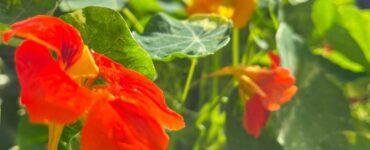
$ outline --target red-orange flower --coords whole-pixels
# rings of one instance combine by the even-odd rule
[[[287,68],[280,67],[280,61],[278,56],[272,53],[269,54],[272,63],[270,69],[262,68],[258,66],[249,66],[227,67],[215,73],[214,75],[223,75],[232,74],[239,82],[239,92],[242,99],[247,101],[245,104],[244,116],[244,120],[243,124],[246,131],[256,137],[259,137],[261,128],[264,127],[268,119],[268,117],[271,111],[275,111],[279,109],[281,105],[287,102],[296,94],[297,88],[294,84],[295,84],[295,80]]]
[[[4,33],[3,38],[6,42],[14,35],[25,38],[21,45],[16,49],[15,59],[17,72],[21,86],[21,102],[25,106],[30,118],[31,122],[49,124],[49,132],[54,132],[57,128],[59,135],[63,126],[74,122],[82,116],[87,116],[81,135],[81,150],[124,149],[154,149],[159,150],[166,149],[169,139],[163,128],[175,130],[183,128],[184,124],[182,117],[168,108],[165,102],[162,91],[150,80],[136,72],[125,68],[119,64],[100,54],[96,53],[84,46],[83,42],[78,31],[58,18],[43,16],[37,16],[14,24],[10,30]],[[49,138],[49,144],[54,145],[48,148],[55,150],[55,140]],[[103,80],[104,84],[95,85],[93,81],[99,78]],[[56,56],[51,55],[50,48]]]
[[[204,13],[214,13],[230,18],[233,22],[235,27],[240,28],[244,26],[250,19],[255,9],[257,0],[190,0],[187,10],[189,14]]]

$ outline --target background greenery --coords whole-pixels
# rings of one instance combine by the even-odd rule
[[[178,0],[74,0],[0,0],[0,33],[8,28],[11,23],[39,14],[56,15],[79,29],[86,43],[95,50],[105,54],[117,61],[152,78],[166,93],[167,104],[175,110],[182,113],[186,122],[186,128],[177,132],[169,132],[172,139],[168,149],[183,150],[195,149],[262,150],[370,150],[370,20],[369,1],[365,0],[356,1],[352,0],[259,0],[257,8],[249,24],[240,30],[239,51],[243,65],[256,64],[266,66],[269,62],[265,53],[276,49],[281,57],[283,66],[290,68],[295,77],[299,91],[293,99],[272,115],[260,138],[256,139],[246,133],[242,127],[243,106],[239,98],[235,85],[230,77],[216,78],[208,78],[207,75],[225,66],[231,65],[231,44],[226,44],[230,41],[231,24],[226,18],[210,15],[187,18],[185,2]],[[25,114],[18,101],[19,87],[14,68],[13,57],[15,41],[11,41],[8,47],[0,41],[0,150],[6,150],[10,148],[32,150],[42,149],[47,141],[47,129],[40,125],[30,125]],[[78,122],[64,129],[60,149],[79,149],[79,130],[82,125]],[[151,52],[151,48],[162,47],[169,43],[175,44],[165,50],[166,54],[160,55]],[[192,67],[194,70],[193,81],[186,86],[187,75]],[[183,29],[188,27],[198,37],[197,42]],[[83,13],[86,23],[81,23],[78,13]],[[171,41],[165,40],[174,35],[179,36]],[[189,87],[189,94],[184,94],[185,87]],[[210,24],[201,24],[205,20],[214,26],[208,28]],[[195,44],[190,49],[186,46],[191,44]],[[154,58],[153,62],[149,60],[150,55]],[[130,31],[135,35],[131,36]]]

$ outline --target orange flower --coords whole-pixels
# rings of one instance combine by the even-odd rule
[[[232,19],[235,27],[240,28],[244,26],[250,19],[255,9],[256,5],[256,0],[190,0],[187,10],[189,14],[204,13],[215,13],[229,18]]]
[[[21,103],[25,106],[30,118],[31,122],[49,124],[49,150],[55,150],[58,144],[59,137],[64,125],[73,123],[82,116],[87,116],[81,135],[81,150],[124,149],[150,149],[161,150],[166,149],[169,139],[163,128],[178,130],[184,127],[183,118],[166,106],[162,91],[150,80],[136,72],[128,69],[100,54],[96,53],[84,46],[83,42],[78,31],[58,18],[43,16],[37,16],[32,18],[12,24],[11,30],[4,33],[3,38],[6,42],[14,35],[25,38],[21,45],[16,49],[15,60],[17,72],[21,86]],[[95,85],[94,81],[98,78],[104,80],[104,84]],[[55,56],[48,50],[51,49]]]
[[[279,57],[271,52],[269,55],[272,62],[270,69],[262,68],[258,66],[249,66],[227,67],[213,74],[214,75],[227,75],[232,74],[239,82],[239,92],[242,99],[247,101],[245,105],[244,118],[244,126],[247,132],[255,136],[255,137],[259,137],[261,128],[266,124],[270,112],[278,110],[280,106],[287,102],[296,94],[297,88],[294,84],[295,84],[295,79],[290,73],[288,69],[279,66]]]

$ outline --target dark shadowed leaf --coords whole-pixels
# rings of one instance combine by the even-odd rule
[[[227,135],[226,145],[228,150],[282,150],[282,148],[277,142],[270,127],[266,127],[262,128],[261,132],[261,136],[257,139],[247,133],[243,127],[243,113],[244,107],[240,99],[238,94],[235,89],[227,105],[226,112],[226,137]]]
[[[24,115],[20,117],[17,134],[17,144],[21,150],[37,150],[46,149],[47,145],[48,137],[48,130],[46,125],[40,125],[32,124],[30,123],[27,115]]]
[[[75,27],[80,31],[85,43],[91,48],[96,51],[103,54],[116,61],[122,64],[126,67],[137,71],[143,74],[152,79],[153,79],[155,75],[155,71],[154,66],[149,54],[139,45],[133,37],[130,30],[127,25],[125,21],[120,14],[113,10],[108,8],[96,7],[86,7],[86,8],[61,16],[62,19],[71,24]]]
[[[350,131],[346,131],[346,132],[337,133],[335,134],[329,135],[320,143],[319,147],[324,150],[365,150],[370,149],[370,139],[365,135]]]
[[[348,101],[343,94],[342,90],[336,81],[336,78],[331,70],[323,59],[312,55],[302,38],[297,35],[283,22],[279,28],[277,36],[277,43],[280,55],[282,56],[282,65],[290,68],[295,76],[298,88],[298,93],[289,103],[285,105],[278,111],[273,114],[272,124],[277,136],[278,141],[286,150],[308,150],[317,149],[321,150],[320,145],[328,136],[339,133],[343,131],[352,129],[350,113]]]
[[[59,2],[59,0],[46,0],[48,1],[42,0],[1,0],[0,3],[0,23],[5,23],[10,24],[16,22],[16,21],[25,19],[25,18],[40,14],[43,14],[52,15]]]
[[[156,14],[146,27],[143,35],[134,34],[134,35],[142,46],[147,50],[154,59],[163,60],[167,61],[177,57],[183,58],[184,57],[201,57],[213,54],[226,45],[230,40],[229,36],[231,28],[231,22],[227,19],[223,17],[213,15],[205,16],[195,16],[188,18],[190,19],[180,21],[163,14]]]

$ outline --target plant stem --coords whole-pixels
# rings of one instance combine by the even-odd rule
[[[239,62],[239,29],[234,27],[233,29],[232,38],[232,61],[234,66],[237,66]]]
[[[190,86],[193,76],[195,69],[196,63],[197,65],[197,60],[196,58],[192,58],[191,60],[191,64],[187,78],[183,93],[181,99],[182,103],[185,104],[187,97],[190,87]]]
[[[253,54],[253,49],[252,44],[253,36],[253,32],[250,32],[247,39],[246,44],[246,45],[243,56],[241,64],[242,63],[243,65],[248,64],[250,63],[250,59],[253,57],[251,57]]]
[[[213,60],[212,68],[212,72],[216,72],[219,68],[220,70],[220,61],[222,54],[221,56],[221,51],[217,53],[214,56],[212,62]],[[219,82],[219,78],[217,77],[218,78],[213,78],[212,94],[211,98],[213,98],[217,96],[218,92]]]
[[[274,12],[273,8],[273,4],[272,0],[268,0],[268,6],[269,14],[271,17],[271,19],[276,30],[277,28],[278,30],[279,24],[279,22]]]
[[[142,33],[144,29],[140,22],[138,20],[132,12],[127,8],[126,8],[122,10],[123,13],[132,24],[133,22],[134,27],[137,32]]]
[[[62,133],[64,126],[64,125],[54,123],[50,123],[48,126],[49,131],[48,140],[48,149],[46,150],[57,150],[60,137]]]

